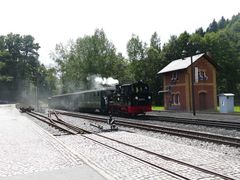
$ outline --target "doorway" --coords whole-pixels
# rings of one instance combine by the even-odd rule
[[[207,109],[207,105],[206,100],[208,99],[206,99],[207,97],[207,93],[205,92],[200,92],[199,95],[199,110],[206,110]]]

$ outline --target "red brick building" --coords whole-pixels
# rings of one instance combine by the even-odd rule
[[[191,57],[187,57],[187,58],[175,60],[173,61],[160,71],[157,73],[163,75],[164,81],[164,97],[164,105],[166,110],[173,110],[192,111],[192,88],[191,84],[192,80],[191,71]],[[195,108],[197,110],[216,110],[217,106],[216,81],[216,70],[217,66],[212,59],[212,58],[205,54],[200,54],[198,55],[192,56],[192,59],[194,71],[194,84]]]

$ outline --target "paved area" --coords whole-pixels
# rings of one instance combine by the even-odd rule
[[[98,144],[80,135],[74,136],[68,136],[54,137],[34,123],[27,116],[20,113],[12,105],[0,105],[0,180],[66,180],[76,180],[81,179],[88,180],[119,179],[123,180],[142,179],[170,180],[179,178],[132,158]],[[168,141],[164,139],[159,139],[141,135],[135,133],[119,132],[113,133],[103,133],[103,135],[158,153],[175,158],[182,161],[226,175],[235,179],[240,179],[240,157],[233,156],[197,148]],[[138,152],[102,139],[96,138],[107,144],[121,149],[138,157],[149,160],[155,164],[180,172],[191,179],[221,179],[210,175],[200,174],[188,169],[179,167],[163,161],[153,156],[148,156],[142,152]],[[90,138],[96,135],[85,135]]]
[[[199,119],[212,120],[226,121],[233,122],[240,122],[240,113],[236,114],[217,113],[212,113],[196,112],[196,116],[192,116],[194,115],[190,112],[186,112],[164,111],[153,111],[148,113],[150,116],[151,114],[159,116],[165,116],[181,118]]]
[[[71,147],[76,153],[80,154],[85,157],[88,161],[96,166],[103,171],[117,180],[143,180],[147,179],[156,180],[173,180],[180,179],[173,175],[157,169],[152,166],[148,165],[128,156],[106,147],[87,139],[80,135],[75,136],[64,136],[59,137],[60,140],[67,144],[67,146]]]
[[[69,168],[69,167],[61,169],[48,171],[44,171],[36,173],[32,173],[23,175],[10,176],[2,178],[0,176],[0,180],[102,180],[103,178],[98,175],[100,174],[98,174],[86,165],[82,165],[79,167],[73,167]]]
[[[34,123],[28,118],[20,113],[13,105],[0,105],[0,179],[10,179],[14,180],[37,179],[61,180],[62,179],[66,180],[85,179],[92,179],[101,180],[105,178],[83,162],[81,158],[68,149],[54,137]]]
[[[114,133],[102,133],[102,135],[134,145],[163,155],[172,157],[172,158],[204,168],[233,178],[234,179],[240,179],[240,157],[237,157],[211,151],[200,149],[190,146],[175,143],[170,141],[158,139],[133,133],[123,132],[116,132]],[[94,164],[107,173],[112,175],[117,179],[174,179],[177,177],[173,177],[152,167],[122,154],[116,152],[85,138],[81,136],[63,136],[58,138],[69,146],[77,153],[81,154]],[[126,148],[125,146],[114,143],[95,136],[96,135],[87,135],[85,136],[100,140],[104,143],[112,147],[115,147],[129,153],[142,159],[149,160],[154,164],[161,166],[167,169],[172,170],[183,175],[183,176],[193,180],[196,179],[222,179],[211,175],[197,172],[192,169],[182,167],[177,164],[174,165],[170,162],[165,162],[155,156],[150,156],[145,153],[137,151],[131,148]]]

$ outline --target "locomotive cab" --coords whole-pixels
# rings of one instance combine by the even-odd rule
[[[113,104],[111,105],[112,109],[116,112],[123,113],[131,115],[143,114],[148,111],[151,111],[151,97],[148,85],[144,83],[140,80],[139,82],[131,84],[126,84],[119,86],[117,86],[115,91],[113,95]]]
[[[143,83],[136,83],[138,84],[134,84],[133,83],[131,92],[132,96],[132,105],[146,105],[151,104],[151,94],[150,94],[148,85]]]

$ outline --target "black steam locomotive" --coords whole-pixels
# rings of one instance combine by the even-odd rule
[[[109,112],[113,113],[133,115],[142,114],[146,112],[151,111],[151,96],[148,85],[141,81],[134,83],[130,84],[118,85],[114,88],[110,88],[97,90],[92,90],[84,91],[53,96],[49,100],[49,105],[51,109],[56,109],[85,112],[96,112],[109,113]]]

